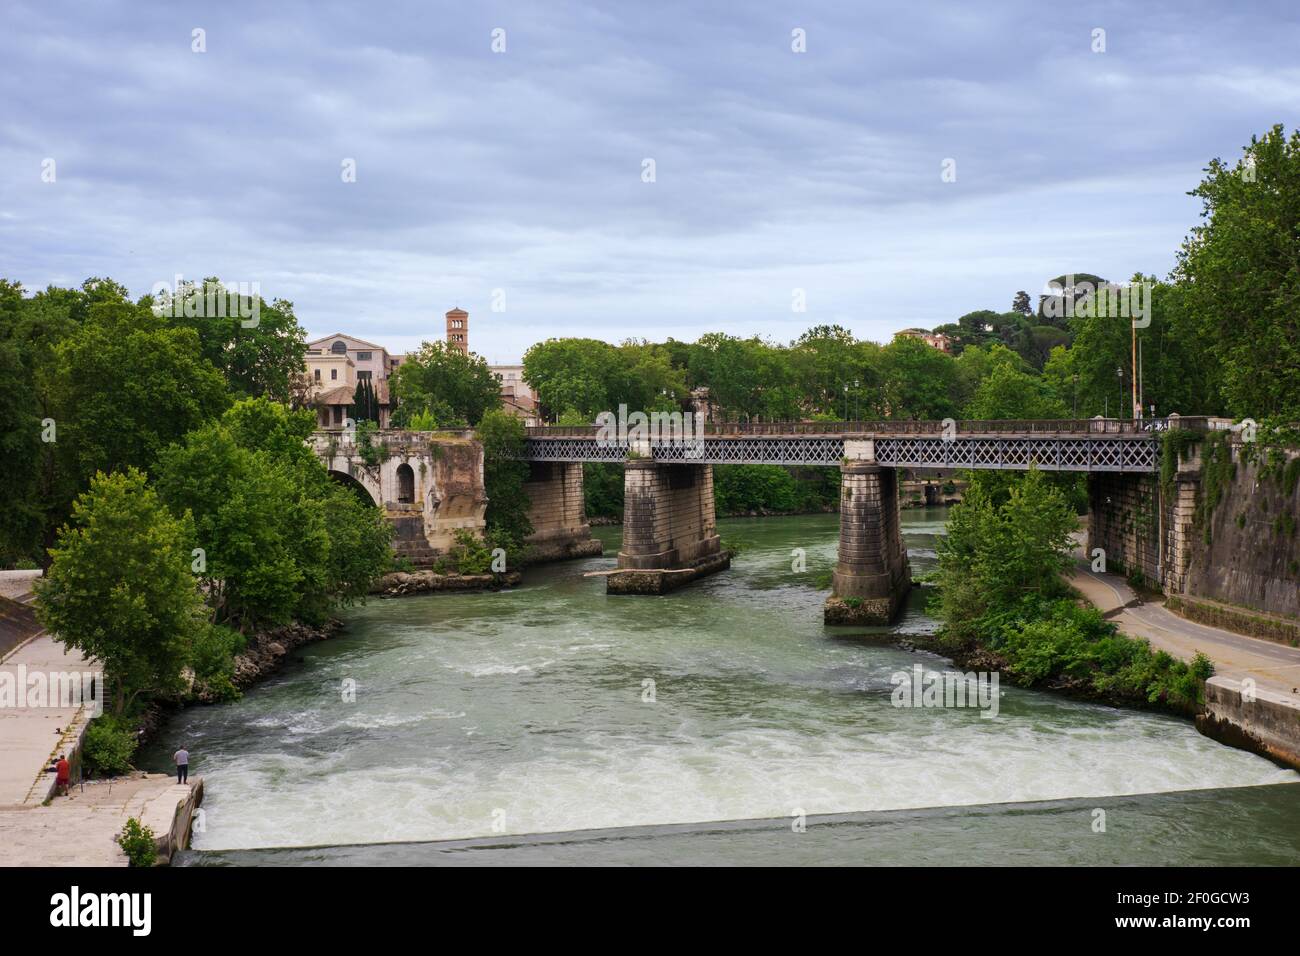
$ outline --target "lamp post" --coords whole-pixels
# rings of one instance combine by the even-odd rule
[[[1119,383],[1119,403],[1117,407],[1117,419],[1122,419],[1124,390],[1123,381],[1123,371],[1122,366],[1117,366],[1116,372]]]
[[[1079,379],[1078,373],[1075,373],[1071,376],[1073,385],[1073,413],[1072,417],[1077,420],[1077,387]]]
[[[843,387],[845,400],[845,414],[844,416],[846,423],[849,419],[849,404],[848,406],[849,398],[849,386],[846,381]]]

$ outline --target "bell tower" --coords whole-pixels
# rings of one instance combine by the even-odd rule
[[[446,339],[448,347],[457,349],[463,354],[468,354],[468,313],[457,307],[445,313],[446,323]]]

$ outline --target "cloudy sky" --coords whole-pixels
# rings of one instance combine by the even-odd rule
[[[537,339],[571,335],[692,339],[710,329],[790,340],[811,324],[834,321],[881,342],[904,326],[934,326],[977,308],[1007,308],[1017,288],[1036,294],[1048,278],[1074,269],[1125,279],[1136,271],[1165,275],[1200,206],[1186,195],[1211,157],[1236,158],[1253,133],[1300,117],[1300,6],[1295,3],[1097,2],[913,3],[587,3],[224,3],[5,1],[0,57],[0,273],[33,289],[109,275],[140,295],[177,274],[260,283],[265,296],[288,298],[313,336],[344,330],[401,352],[443,332],[443,313],[456,304],[471,311],[471,347],[493,361],[514,360]],[[806,37],[806,53],[792,50],[794,30]],[[955,182],[941,177],[947,159],[955,160]]]

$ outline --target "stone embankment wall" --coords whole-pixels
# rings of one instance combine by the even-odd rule
[[[1183,448],[1176,467],[1162,475],[1097,474],[1089,478],[1090,504],[1088,551],[1104,549],[1107,569],[1161,587],[1171,599],[1170,607],[1196,619],[1263,637],[1290,641],[1300,634],[1300,450],[1268,450],[1220,432]]]
[[[1199,509],[1189,542],[1186,570],[1176,592],[1300,621],[1300,450],[1270,452],[1241,442],[1224,442],[1230,458],[1216,465],[1213,449],[1209,453],[1210,461],[1199,461],[1201,474],[1196,505]]]
[[[1207,680],[1205,690],[1205,708],[1196,718],[1196,727],[1205,735],[1229,745],[1261,754],[1281,764],[1300,770],[1300,705],[1294,698],[1230,678],[1215,676]]]

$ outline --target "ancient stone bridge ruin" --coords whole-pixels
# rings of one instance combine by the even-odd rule
[[[481,535],[488,501],[485,491],[483,448],[471,432],[423,432],[384,429],[357,438],[355,428],[314,432],[312,446],[333,478],[351,487],[383,510],[394,527],[394,553],[415,568],[427,568],[454,547],[456,531],[464,530]],[[542,561],[601,554],[601,543],[592,538],[585,514],[581,464],[534,463],[526,487],[530,499],[529,516],[535,530],[528,540],[531,561]]]

